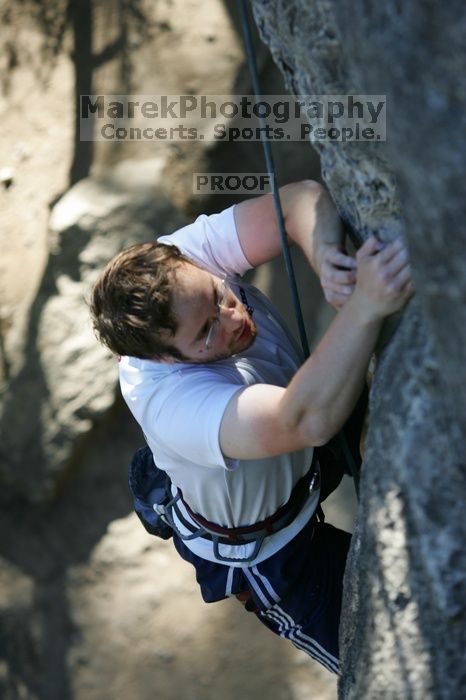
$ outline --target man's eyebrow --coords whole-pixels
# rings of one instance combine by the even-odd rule
[[[196,336],[190,345],[193,345],[203,338],[207,331],[206,324],[209,324],[207,319],[203,324]],[[212,293],[213,303],[215,307],[218,299],[218,290],[216,286],[213,278],[211,277]]]

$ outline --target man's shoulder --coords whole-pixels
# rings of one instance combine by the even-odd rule
[[[234,204],[221,212],[208,215],[202,214],[192,223],[178,230],[167,236],[163,236],[158,239],[160,243],[177,246],[183,254],[204,269],[218,276],[227,275],[243,274],[252,267],[245,257],[238,238],[234,213]]]
[[[122,356],[118,365],[120,384],[124,395],[137,391],[141,391],[148,387],[155,389],[160,386],[164,379],[168,378],[177,371],[174,365],[155,361],[142,359],[130,356]]]

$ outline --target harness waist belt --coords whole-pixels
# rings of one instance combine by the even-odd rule
[[[272,515],[259,522],[250,525],[231,528],[223,527],[209,521],[193,511],[186,502],[180,489],[178,489],[178,495],[190,517],[200,526],[196,528],[184,518],[175,502],[173,506],[180,522],[190,531],[205,539],[212,540],[224,545],[239,545],[256,541],[281,530],[292,522],[304,505],[310,491],[318,488],[320,472],[318,464],[314,463],[308,473],[296,483],[287,502],[283,505]]]

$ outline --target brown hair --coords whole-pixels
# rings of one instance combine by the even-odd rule
[[[100,275],[92,290],[90,302],[90,308],[93,325],[99,340],[117,355],[128,355],[144,359],[161,359],[166,356],[182,360],[183,356],[175,347],[163,340],[161,331],[166,331],[173,336],[177,329],[177,323],[172,311],[172,290],[175,278],[174,270],[181,262],[190,262],[177,247],[158,243],[145,243],[132,246],[122,251],[111,260]]]

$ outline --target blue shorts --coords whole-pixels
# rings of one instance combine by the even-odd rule
[[[298,648],[304,651],[332,672],[339,673],[338,635],[344,571],[351,535],[324,522],[319,522],[314,515],[307,525],[286,545],[272,557],[252,567],[239,568],[207,561],[192,553],[175,533],[173,537],[175,546],[180,556],[194,566],[204,602],[215,602],[235,595],[246,604],[246,608],[255,614],[260,621],[278,635],[288,639]]]

